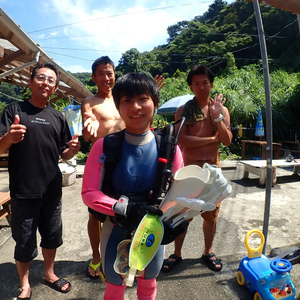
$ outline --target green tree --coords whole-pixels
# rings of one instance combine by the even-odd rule
[[[139,51],[135,48],[132,48],[124,53],[119,61],[119,63],[117,67],[116,66],[116,71],[121,72],[119,73],[124,74],[130,72],[140,72],[141,70],[141,64],[140,59],[141,55]]]

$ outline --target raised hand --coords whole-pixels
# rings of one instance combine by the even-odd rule
[[[84,115],[84,117],[88,118],[84,121],[83,127],[87,129],[87,130],[91,136],[97,137],[97,132],[100,124],[95,115],[92,113],[85,112]]]
[[[165,80],[163,76],[162,75],[158,76],[160,75],[156,75],[154,78],[154,80],[156,83],[160,91],[162,89],[165,84],[166,84],[164,80]]]
[[[218,118],[223,111],[224,103],[225,105],[226,100],[227,99],[223,98],[223,94],[215,94],[214,98],[210,105],[209,109],[211,114],[214,119]]]

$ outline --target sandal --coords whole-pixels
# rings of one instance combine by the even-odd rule
[[[30,292],[30,296],[28,297],[22,298],[18,296],[17,299],[18,300],[30,300],[32,295],[32,292]]]
[[[206,255],[203,254],[201,258],[202,258],[203,262],[204,261],[208,268],[212,270],[213,271],[218,272],[222,270],[222,260],[216,257],[216,255],[212,252],[210,253]],[[217,265],[220,265],[220,267],[217,267]]]
[[[93,269],[96,274],[98,268],[100,268],[99,273],[99,275],[94,275],[90,274],[89,270],[87,270],[87,276],[92,279],[98,279],[100,276],[101,281],[105,282],[103,281],[105,281],[104,273],[103,275],[101,268],[102,270],[101,265],[101,259],[100,262],[98,264],[94,264],[93,265],[92,260],[91,260],[89,264],[89,267]]]
[[[161,270],[164,272],[169,272],[173,270],[174,270],[175,267],[183,260],[182,257],[175,255],[177,254],[171,254],[168,259],[165,259]],[[170,259],[174,259],[175,260],[170,260]]]
[[[62,278],[60,278],[56,281],[52,282],[52,283],[46,280],[44,280],[46,285],[47,285],[55,290],[60,292],[63,293],[68,293],[71,289],[71,283],[66,280]],[[69,285],[67,289],[65,290],[62,289],[65,284],[67,284]]]

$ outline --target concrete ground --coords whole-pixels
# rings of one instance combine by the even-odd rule
[[[244,242],[246,233],[251,229],[257,228],[262,230],[264,217],[265,186],[258,186],[258,176],[251,174],[249,179],[243,179],[243,166],[236,161],[222,161],[223,173],[233,187],[232,193],[223,201],[218,220],[214,246],[214,251],[223,261],[223,270],[218,273],[214,273],[204,266],[200,259],[203,249],[202,220],[200,216],[194,218],[190,226],[183,248],[183,262],[179,264],[177,269],[167,274],[162,273],[157,277],[158,287],[157,300],[182,299],[190,300],[195,299],[209,300],[238,299],[248,300],[253,298],[246,288],[238,285],[235,277],[241,259],[248,255]],[[63,209],[64,243],[57,251],[55,269],[57,274],[69,280],[72,285],[72,290],[67,294],[61,294],[43,284],[43,260],[41,254],[32,262],[30,272],[30,280],[32,288],[32,300],[39,300],[74,299],[81,300],[88,299],[93,300],[103,299],[105,284],[99,281],[87,278],[86,273],[91,254],[86,228],[88,216],[87,208],[83,203],[80,195],[83,166],[78,166],[77,177],[74,184],[63,188]],[[270,253],[271,249],[278,247],[285,248],[296,245],[300,248],[299,233],[300,223],[299,196],[300,190],[299,175],[292,175],[292,168],[277,169],[278,181],[276,186],[272,188],[269,227],[266,246],[266,256]],[[14,299],[18,294],[19,282],[13,258],[14,244],[7,221],[3,219],[0,223],[0,300]],[[298,295],[300,290],[300,264],[295,264],[290,274]],[[7,169],[0,167],[0,191],[8,191],[8,178]],[[131,288],[127,288],[125,295],[125,300],[137,299],[136,294],[136,284]],[[173,243],[166,247],[165,256],[167,257],[172,253]]]

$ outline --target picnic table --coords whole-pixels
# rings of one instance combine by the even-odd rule
[[[243,178],[247,178],[249,177],[249,173],[252,173],[258,176],[259,176],[259,183],[260,185],[264,185],[266,180],[267,172],[267,161],[265,160],[242,160],[240,161],[244,166],[244,171]],[[273,175],[273,182],[276,182],[277,179],[276,174],[276,167],[289,167],[293,166],[294,167],[293,172],[293,174],[297,174],[300,167],[300,159],[297,159],[291,162],[288,162],[284,159],[274,159],[273,161],[272,159]]]

